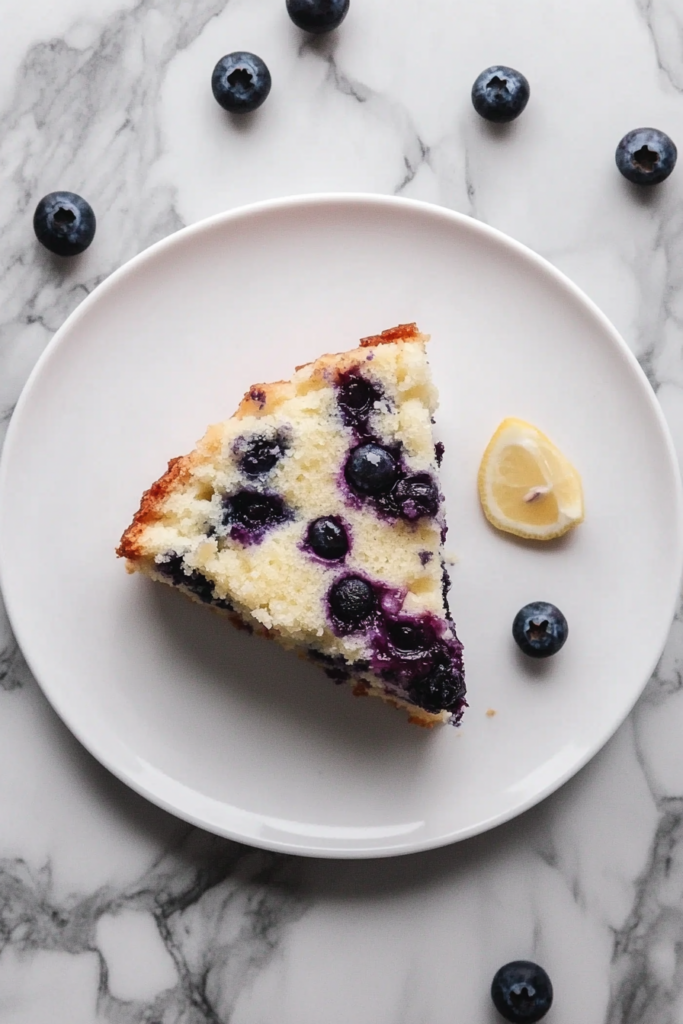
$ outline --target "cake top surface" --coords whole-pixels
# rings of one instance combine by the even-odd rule
[[[289,380],[251,386],[233,417],[209,428],[192,453],[170,461],[167,472],[144,494],[139,510],[117,549],[136,568],[191,590],[190,579],[214,602],[231,608],[259,630],[382,678],[406,696],[409,676],[437,653],[444,664],[460,653],[447,613],[441,550],[446,529],[431,422],[437,401],[426,358],[424,336],[410,323],[362,340],[358,348],[301,365]]]

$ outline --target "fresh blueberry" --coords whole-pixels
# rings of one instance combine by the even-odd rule
[[[615,155],[617,167],[623,176],[633,183],[644,185],[653,185],[665,180],[673,171],[677,158],[677,150],[675,144],[664,132],[650,128],[639,128],[627,133],[618,144]]]
[[[353,489],[362,494],[374,496],[385,494],[391,490],[398,476],[398,469],[396,461],[390,452],[374,442],[367,442],[356,447],[351,453],[346,463],[345,474],[347,481]]]
[[[233,113],[246,113],[256,110],[266,100],[271,88],[271,75],[264,61],[254,54],[247,52],[233,52],[220,59],[214,69],[211,82],[214,96],[221,107]]]
[[[553,988],[549,977],[545,970],[533,962],[525,961],[513,961],[500,968],[494,976],[491,987],[491,997],[496,1008],[504,1019],[515,1024],[533,1024],[543,1018],[551,1007],[553,999]]]
[[[346,576],[333,585],[329,593],[329,604],[331,613],[343,626],[353,629],[357,628],[364,624],[375,609],[375,596],[372,586],[365,580],[357,576]]]
[[[527,604],[517,614],[513,622],[512,633],[517,644],[524,653],[533,658],[546,658],[558,652],[567,640],[568,632],[567,620],[560,610],[552,604],[540,601]]]
[[[327,32],[336,29],[345,18],[349,10],[350,0],[286,0],[287,11],[291,19],[297,27],[305,31],[318,34]]]
[[[444,660],[437,663],[428,674],[414,681],[409,691],[409,695],[413,703],[430,713],[436,714],[443,710],[450,711],[456,711],[460,706],[465,693],[465,688],[462,678],[456,673],[451,665]]]
[[[53,192],[43,197],[38,204],[34,213],[33,224],[37,239],[50,251],[61,256],[71,256],[79,254],[86,250],[94,238],[96,227],[96,220],[94,212],[88,202],[77,194],[70,192]]]
[[[307,535],[307,542],[312,551],[320,558],[330,561],[342,559],[347,553],[349,549],[348,537],[344,526],[337,516],[319,517],[310,524]]]
[[[282,437],[269,438],[258,436],[249,438],[240,437],[235,442],[233,448],[242,472],[249,477],[257,477],[270,471],[282,457],[286,449],[286,445]]]
[[[223,516],[226,524],[236,523],[250,531],[257,532],[272,526],[279,525],[292,517],[282,498],[273,494],[264,494],[256,491],[242,490],[231,496],[225,498],[223,502]]]
[[[483,71],[474,82],[472,89],[472,102],[477,113],[487,120],[498,123],[510,122],[519,116],[527,105],[530,94],[529,84],[524,75],[514,69],[503,66],[492,66]]]
[[[403,516],[411,521],[424,516],[435,516],[439,506],[439,492],[434,482],[428,474],[419,474],[402,479],[395,488],[394,496]]]

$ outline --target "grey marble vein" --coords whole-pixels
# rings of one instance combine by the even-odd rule
[[[680,7],[670,0],[636,0],[638,8],[648,28],[659,68],[666,77],[671,86],[678,91],[683,91],[683,26]]]
[[[72,954],[95,953],[101,965],[97,1005],[98,1019],[117,1024],[227,1024],[242,992],[249,987],[258,971],[278,954],[288,925],[300,918],[308,906],[299,886],[299,863],[288,858],[252,850],[189,828],[178,846],[165,852],[143,877],[119,891],[107,886],[86,895],[58,899],[53,895],[50,864],[35,872],[20,859],[0,862],[0,954],[8,945],[20,952],[47,950]],[[98,949],[96,931],[100,917],[125,910],[150,912],[178,972],[179,984],[160,993],[152,1002],[119,1000],[109,992],[107,966]]]
[[[680,1019],[680,992],[683,985],[683,797],[663,799],[660,806],[661,816],[646,868],[636,883],[636,896],[633,908],[623,927],[615,933],[613,971],[614,985],[606,1024],[676,1024]]]
[[[37,43],[27,53],[16,76],[13,92],[0,116],[0,173],[3,179],[2,215],[4,257],[0,257],[0,356],[6,368],[0,383],[0,421],[6,423],[34,360],[63,320],[104,277],[138,251],[183,225],[174,206],[174,187],[153,181],[151,173],[162,152],[158,96],[168,65],[224,8],[227,0],[196,0],[183,6],[183,17],[178,17],[174,0],[141,0],[130,10],[121,10],[98,26],[94,41],[80,49],[59,38]],[[99,221],[97,243],[85,256],[65,261],[42,250],[33,237],[31,222],[36,202],[46,192],[65,188],[84,194],[94,207]]]

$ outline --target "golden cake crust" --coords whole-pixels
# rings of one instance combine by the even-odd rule
[[[140,506],[131,523],[122,535],[116,554],[132,562],[141,558],[140,537],[146,527],[160,518],[160,510],[170,493],[189,479],[194,457],[206,452],[211,443],[213,427],[210,427],[193,453],[171,459],[166,472],[143,493]],[[365,349],[397,342],[426,342],[429,336],[421,333],[414,322],[395,326],[380,333],[360,339],[359,347],[341,354],[324,354],[312,362],[296,367],[297,373],[310,367],[309,376],[312,389],[327,383],[330,373],[343,372],[366,358]],[[234,415],[238,420],[248,416],[266,416],[293,393],[294,384],[290,381],[253,384],[245,394]]]

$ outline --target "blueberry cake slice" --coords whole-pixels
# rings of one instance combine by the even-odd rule
[[[116,552],[127,560],[127,568],[176,587],[190,597],[224,612],[233,622],[305,653],[337,682],[351,681],[354,693],[375,695],[408,711],[412,721],[425,726],[459,721],[465,706],[462,649],[447,605],[448,578],[441,553],[446,527],[437,471],[444,448],[432,437],[432,418],[437,402],[425,353],[426,338],[410,323],[362,340],[358,348],[338,355],[326,355],[298,369],[290,380],[251,387],[233,417],[209,428],[193,452],[170,461],[167,471],[146,493]]]

